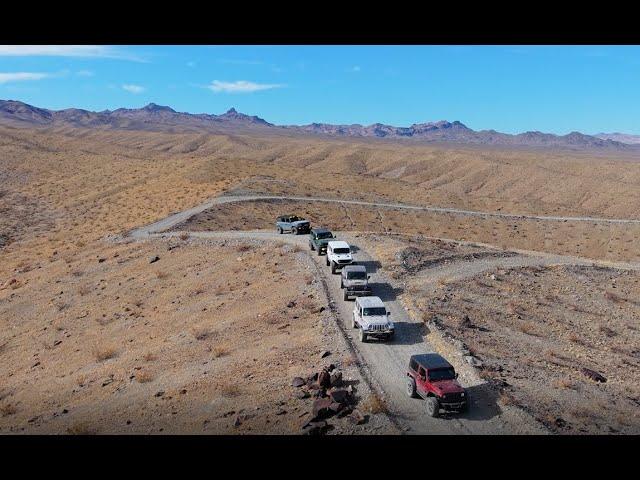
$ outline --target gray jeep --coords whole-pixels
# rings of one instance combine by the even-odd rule
[[[295,215],[285,215],[277,217],[276,222],[276,228],[279,234],[281,234],[285,232],[289,232],[294,234],[305,233],[309,233],[310,229],[310,222],[306,220]]]
[[[370,277],[367,273],[365,265],[347,265],[342,269],[341,276],[341,282],[340,286],[343,291],[343,299],[346,301],[351,297],[372,296],[372,290],[368,283]]]

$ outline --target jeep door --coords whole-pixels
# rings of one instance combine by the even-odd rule
[[[417,374],[416,383],[417,391],[420,392],[428,393],[427,380],[427,373],[423,366],[419,366]]]

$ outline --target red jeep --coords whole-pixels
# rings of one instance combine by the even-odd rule
[[[407,377],[407,392],[409,396],[414,398],[420,396],[426,400],[427,413],[434,418],[439,414],[440,408],[449,411],[453,410],[458,412],[465,411],[468,406],[468,396],[466,391],[456,380],[458,376],[453,367],[448,361],[438,354],[434,353],[411,355]]]

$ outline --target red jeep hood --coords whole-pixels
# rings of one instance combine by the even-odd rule
[[[459,393],[465,391],[456,380],[443,380],[439,381],[435,381],[431,383],[437,391],[438,390],[440,395],[450,393]]]

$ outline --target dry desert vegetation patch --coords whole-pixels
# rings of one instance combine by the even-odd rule
[[[639,432],[640,378],[640,303],[636,300],[640,292],[640,275],[636,272],[585,266],[549,266],[499,269],[461,281],[438,286],[434,296],[419,300],[426,320],[442,324],[447,331],[465,344],[470,353],[484,362],[479,374],[499,389],[508,402],[522,406],[548,427],[559,433],[635,433]]]
[[[20,288],[0,290],[0,316],[3,322],[0,356],[2,375],[0,430],[4,432],[53,433],[191,432],[232,433],[296,433],[300,428],[298,416],[309,406],[291,396],[290,380],[297,373],[319,368],[320,353],[325,347],[321,333],[321,299],[316,286],[297,281],[309,272],[293,255],[272,256],[272,245],[198,245],[179,241],[175,244],[149,243],[104,246],[98,259],[92,254],[78,254],[67,262],[61,259],[38,266],[22,276],[24,283]],[[285,405],[289,415],[275,415]],[[242,423],[234,426],[237,415],[242,415]],[[157,256],[161,259],[150,265],[150,257]]]

